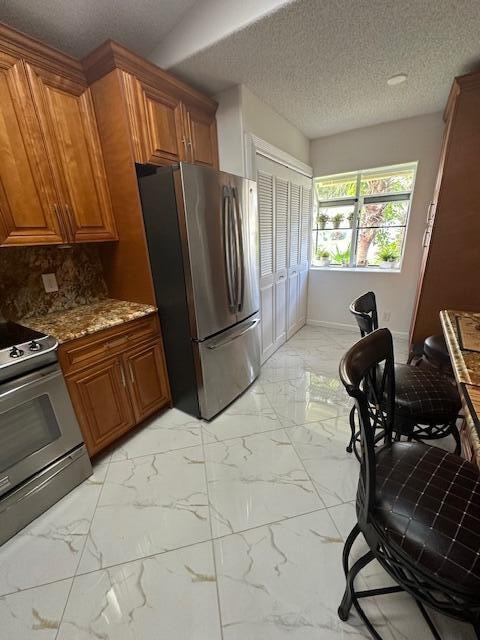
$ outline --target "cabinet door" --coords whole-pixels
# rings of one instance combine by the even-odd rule
[[[122,79],[128,111],[135,160],[140,163],[146,163],[160,165],[170,164],[187,159],[188,147],[187,138],[183,131],[182,107],[178,99],[167,95],[157,89],[139,81],[135,76],[122,72]]]
[[[161,342],[157,341],[128,353],[124,356],[136,421],[140,421],[155,411],[168,404],[170,400],[168,381]]]
[[[279,348],[286,340],[287,332],[287,302],[288,294],[287,290],[288,276],[288,212],[289,182],[283,178],[275,177],[275,349]]]
[[[117,237],[100,143],[90,91],[73,83],[69,83],[43,71],[39,72],[27,64],[27,70],[35,101],[37,103],[53,163],[57,170],[57,176],[63,195],[63,208],[71,242],[81,242],[110,241]]]
[[[274,194],[273,187],[274,183],[273,176],[266,172],[258,171],[257,180],[258,213],[259,219],[260,267],[260,294],[262,363],[275,351],[275,302],[274,279]]]
[[[297,331],[298,327],[299,283],[300,259],[300,240],[301,218],[301,187],[297,184],[291,181],[290,186],[290,199],[289,250],[288,289],[287,316],[287,340]]]
[[[68,378],[67,382],[73,404],[76,411],[89,454],[93,455],[115,440],[129,429],[134,423],[133,411],[129,398],[126,376],[121,357],[113,357],[104,361],[100,364]]]
[[[298,324],[298,317],[299,299],[300,291],[299,272],[295,270],[292,270],[289,275],[288,282],[288,292],[287,315],[287,339],[289,339],[295,334],[299,327]]]
[[[297,319],[298,329],[305,325],[307,318],[308,285],[308,280],[309,274],[308,270],[304,270],[299,272],[299,287],[298,310]]]
[[[189,149],[188,160],[193,163],[218,168],[218,149],[217,134],[215,114],[209,113],[188,105],[184,105],[185,119],[184,119],[187,136],[187,142]]]
[[[57,214],[59,202],[52,169],[49,163],[45,145],[37,115],[31,97],[24,64],[2,55],[0,59],[0,244],[6,245],[49,244],[65,242]]]

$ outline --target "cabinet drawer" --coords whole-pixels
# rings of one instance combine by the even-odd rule
[[[157,315],[153,314],[143,318],[124,323],[118,326],[62,344],[59,349],[59,358],[64,374],[68,375],[97,363],[101,359],[121,353],[132,347],[145,341],[160,337],[160,329]]]

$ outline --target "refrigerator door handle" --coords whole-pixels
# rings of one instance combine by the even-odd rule
[[[259,317],[249,323],[249,325],[237,333],[230,336],[226,339],[213,344],[208,346],[208,349],[213,350],[220,348],[229,344],[235,340],[239,338],[249,331],[253,329],[260,322]]]
[[[224,252],[224,264],[226,277],[228,304],[230,311],[233,312],[236,310],[236,303],[234,299],[233,274],[232,269],[232,237],[231,230],[232,226],[231,211],[231,198],[228,187],[224,187],[223,194],[223,210],[222,214],[223,228]]]
[[[236,263],[237,267],[237,275],[236,282],[237,286],[236,307],[236,311],[238,312],[242,311],[244,299],[245,275],[245,263],[243,239],[242,217],[240,211],[237,189],[233,186],[232,191],[232,199],[235,221],[235,240],[237,248],[237,259]]]

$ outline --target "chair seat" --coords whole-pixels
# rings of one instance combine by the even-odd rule
[[[400,364],[395,364],[395,417],[403,421],[425,424],[434,423],[448,423],[455,419],[461,407],[461,403],[457,388],[440,374],[434,371],[429,371],[416,367]]]
[[[373,513],[374,524],[389,543],[418,568],[428,572],[441,580],[478,593],[480,586],[480,473],[474,465],[459,457],[438,448],[418,443],[395,442],[390,446],[380,449],[377,453],[375,507]]]
[[[425,339],[423,347],[424,353],[428,360],[441,366],[450,366],[450,359],[446,343],[444,337],[440,335],[433,336],[430,336]]]

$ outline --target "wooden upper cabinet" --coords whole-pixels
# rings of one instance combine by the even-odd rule
[[[42,70],[38,70],[27,64],[27,73],[38,110],[62,197],[60,205],[70,242],[90,242],[115,240],[117,236],[99,138],[90,91],[83,86]]]
[[[92,84],[114,71],[118,73],[128,116],[132,150],[135,162],[162,165],[172,164],[182,160],[207,166],[218,167],[218,147],[215,115],[217,103],[207,96],[197,91],[147,60],[138,56],[115,42],[107,41],[83,60],[83,65],[88,83]]]
[[[215,167],[218,167],[218,147],[215,114],[207,111],[201,110],[193,106],[185,105],[185,124],[188,148],[188,161],[197,164]]]
[[[4,54],[0,54],[0,246],[61,243],[65,241],[64,232],[57,215],[59,198],[40,125],[32,100],[24,63]]]
[[[167,95],[161,91],[140,81],[134,75],[122,72],[121,76],[124,88],[128,112],[134,152],[135,162],[163,165],[186,159],[186,140],[182,130],[182,115],[181,104],[178,99]]]

